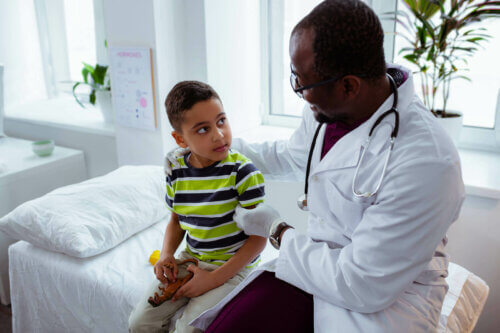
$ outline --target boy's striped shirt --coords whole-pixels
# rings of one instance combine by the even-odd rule
[[[173,169],[171,176],[167,176],[167,189],[166,200],[168,208],[178,215],[181,228],[187,231],[187,244],[186,251],[200,260],[214,264],[221,265],[231,258],[244,243],[248,237],[236,224],[233,219],[234,210],[238,204],[244,207],[252,206],[264,201],[264,178],[258,169],[252,164],[250,160],[238,152],[230,151],[225,159],[205,168],[194,168],[188,163],[189,155],[177,158],[180,166]],[[257,257],[249,266],[255,265],[260,257]]]

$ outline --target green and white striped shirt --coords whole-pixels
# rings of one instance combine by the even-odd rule
[[[181,228],[187,231],[187,244],[186,251],[198,259],[212,264],[221,265],[233,256],[244,243],[248,237],[236,224],[233,219],[234,210],[238,204],[244,207],[252,206],[264,201],[264,179],[260,171],[254,166],[250,160],[238,152],[231,150],[225,159],[207,167],[201,168],[195,168],[188,163],[189,155],[177,158],[181,167],[173,168],[172,175],[167,177],[167,187],[166,201],[169,209],[178,215]],[[253,266],[257,264],[259,256],[249,265]]]

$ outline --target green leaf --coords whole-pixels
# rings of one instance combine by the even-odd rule
[[[451,78],[450,79],[450,80],[459,79],[463,79],[469,82],[473,82],[472,81],[470,78],[463,75],[457,75],[459,76],[455,76]]]
[[[429,61],[433,59],[434,59],[435,53],[435,46],[433,43],[427,54],[427,61]]]
[[[95,83],[100,85],[104,85],[104,83],[108,66],[107,66],[96,64],[95,70],[94,73],[94,79]]]
[[[88,83],[88,77],[90,72],[89,71],[85,66],[82,70],[82,76],[85,83]]]
[[[417,64],[417,60],[418,58],[413,54],[409,54],[402,57],[404,58],[412,63]]]
[[[77,87],[81,84],[81,82],[77,82],[73,85],[72,90],[72,92],[75,99],[79,105],[83,108],[84,108],[84,106],[80,101],[76,95],[76,92],[75,91]]]
[[[93,105],[95,105],[96,99],[96,90],[94,89],[93,88],[89,96],[89,102]]]
[[[84,66],[85,69],[92,75],[94,72],[94,67],[93,67],[90,65],[84,62],[82,62]]]

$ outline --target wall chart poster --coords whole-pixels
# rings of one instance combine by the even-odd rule
[[[113,106],[115,112],[117,124],[124,126],[154,131],[157,125],[153,79],[152,52],[150,48],[144,47],[110,47],[110,70],[112,90]]]

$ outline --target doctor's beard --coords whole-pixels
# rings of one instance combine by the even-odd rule
[[[318,111],[313,111],[314,116],[317,121],[322,124],[324,123],[329,124],[336,122],[343,122],[346,118],[345,116],[327,115]]]

